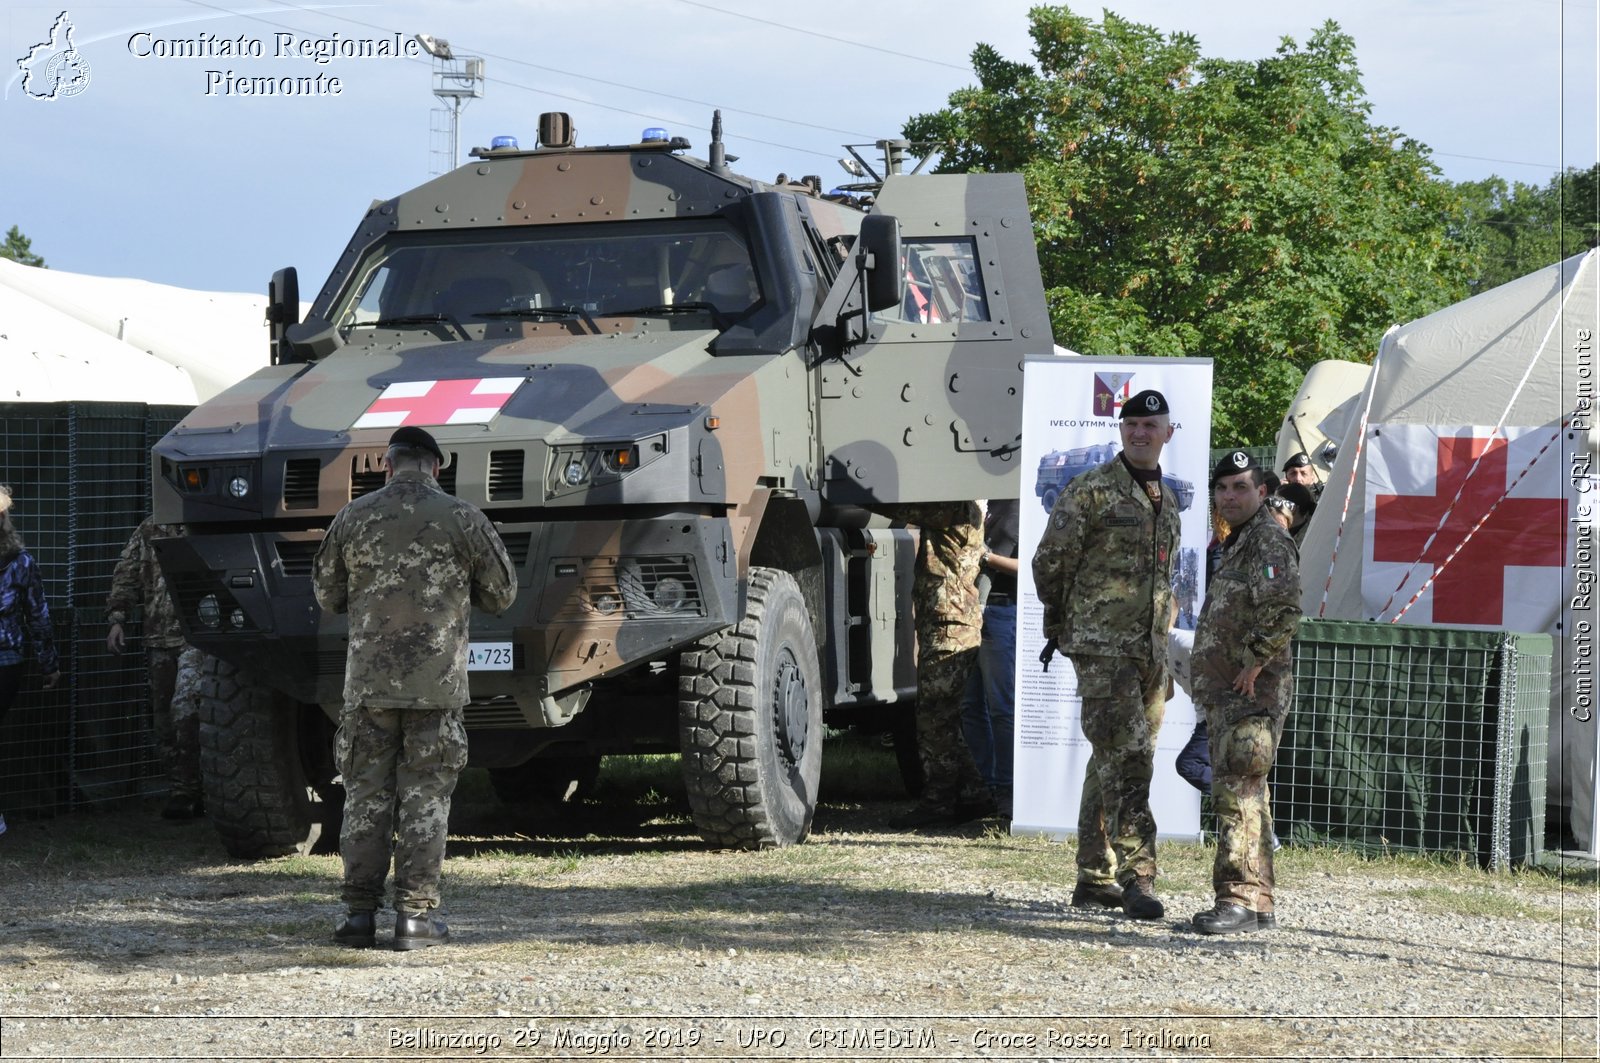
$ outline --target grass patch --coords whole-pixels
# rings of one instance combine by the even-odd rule
[[[1385,892],[1415,900],[1425,911],[1479,918],[1499,918],[1559,922],[1561,917],[1559,910],[1531,905],[1513,893],[1481,886],[1429,885]]]

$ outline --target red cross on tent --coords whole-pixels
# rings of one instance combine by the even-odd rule
[[[1453,435],[1436,437],[1436,476],[1431,494],[1376,493],[1373,497],[1372,560],[1414,564],[1426,574],[1430,565],[1437,577],[1432,586],[1432,622],[1440,624],[1504,625],[1506,572],[1509,566],[1558,567],[1565,563],[1566,499],[1558,497],[1508,497],[1508,445],[1504,438]],[[1463,540],[1486,513],[1490,514],[1463,547]],[[1481,454],[1481,460],[1470,479],[1465,478]],[[1521,473],[1524,461],[1511,473]]]
[[[351,427],[355,429],[388,427],[486,423],[495,416],[525,380],[521,377],[504,378],[474,378],[396,382],[388,385]]]

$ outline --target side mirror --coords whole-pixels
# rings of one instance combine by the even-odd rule
[[[299,300],[297,270],[291,266],[274,272],[269,282],[267,293],[268,299],[265,315],[265,321],[269,328],[270,363],[274,365],[283,364],[295,360],[286,339],[286,333],[289,327],[299,323]]]
[[[864,277],[867,309],[871,312],[900,306],[905,294],[905,271],[902,259],[900,226],[896,217],[885,214],[870,214],[863,217],[858,242],[858,264]]]
[[[289,326],[285,329],[284,345],[287,353],[279,364],[305,362],[319,359],[335,351],[345,344],[335,325],[313,316],[305,321]]]

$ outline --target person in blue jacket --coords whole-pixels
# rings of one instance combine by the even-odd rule
[[[38,565],[27,551],[11,520],[12,496],[8,487],[0,486],[0,723],[4,720],[20,691],[26,667],[26,649],[31,645],[47,689],[55,688],[60,678],[59,655],[54,644],[49,613]],[[0,834],[6,830],[4,818],[0,814]]]

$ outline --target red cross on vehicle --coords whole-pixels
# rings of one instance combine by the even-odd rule
[[[369,428],[485,423],[493,419],[524,381],[521,377],[502,378],[472,378],[398,382],[388,385],[351,427],[356,429]]]

